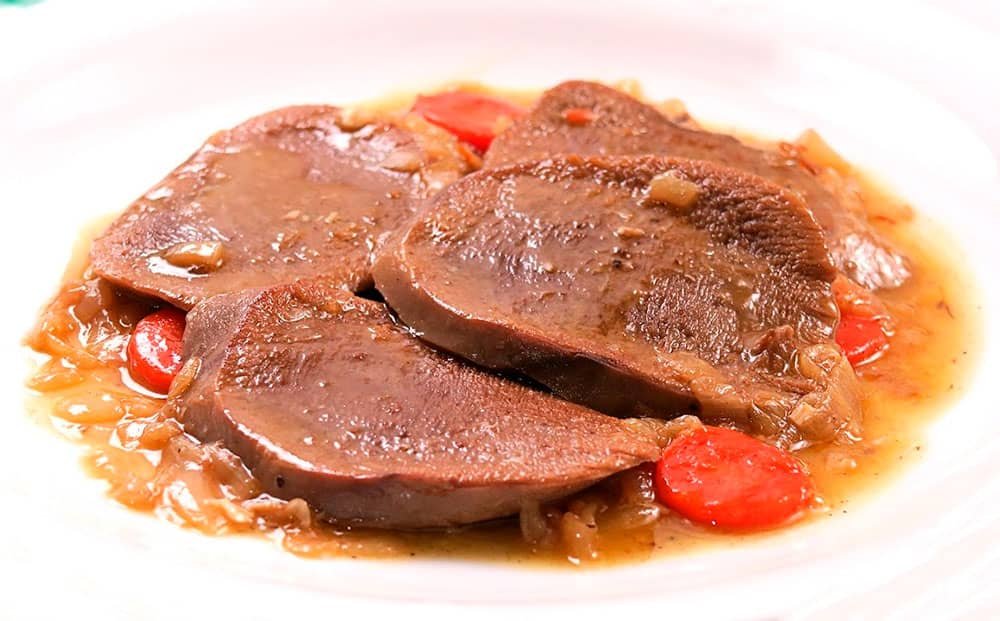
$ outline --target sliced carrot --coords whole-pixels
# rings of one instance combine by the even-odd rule
[[[450,92],[418,97],[413,107],[413,111],[422,116],[428,121],[445,129],[460,139],[483,151],[489,147],[495,135],[505,120],[517,119],[525,113],[524,109],[508,101],[480,94],[461,91]]]
[[[841,314],[841,320],[835,334],[835,339],[844,351],[851,365],[857,367],[872,362],[882,356],[889,347],[889,336],[893,331],[893,323],[887,307],[874,293],[841,275],[833,281],[832,291]]]
[[[658,500],[673,510],[697,523],[735,530],[755,530],[779,526],[800,516],[811,503],[815,494],[811,479],[798,460],[790,454],[740,432],[718,427],[706,427],[678,437],[669,445],[656,465],[655,484]]]
[[[880,319],[847,314],[842,316],[835,334],[835,339],[838,344],[843,349],[848,360],[853,367],[857,367],[872,362],[882,356],[889,346],[888,338],[883,330],[883,326]]]
[[[173,308],[165,308],[154,312],[140,320],[133,331],[126,349],[127,364],[131,377],[140,384],[152,391],[165,394],[169,391],[170,385],[182,365],[182,342],[185,325],[185,313]]]
[[[595,114],[591,109],[585,108],[566,108],[561,114],[568,124],[580,126],[588,124],[596,118]]]

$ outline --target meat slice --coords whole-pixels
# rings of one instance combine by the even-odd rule
[[[414,198],[424,191],[417,171],[424,158],[419,143],[410,132],[385,124],[363,124],[341,109],[328,106],[301,106],[276,110],[214,135],[198,152],[132,205],[94,244],[91,255],[95,273],[135,292],[155,296],[186,309],[215,294],[321,276],[355,291],[370,286],[370,257],[382,234],[393,229],[413,213]]]
[[[747,146],[730,136],[681,126],[671,121],[656,109],[612,88],[592,82],[573,81],[561,84],[543,94],[529,115],[516,122],[494,140],[483,162],[488,167],[495,167],[521,160],[546,158],[554,154],[603,155],[628,155],[657,154],[713,161],[754,173],[800,195],[828,236],[828,244],[835,266],[859,284],[874,289],[898,286],[910,276],[906,261],[878,236],[862,216],[847,209],[794,159],[776,152],[764,151]]]
[[[393,244],[386,246],[373,267],[376,286],[403,321],[430,342],[491,368],[519,370],[566,398],[610,414],[670,417],[695,412],[708,419],[737,423],[785,444],[845,438],[858,431],[859,411],[854,373],[830,337],[840,317],[829,287],[834,275],[821,231],[799,197],[753,175],[707,162],[651,156],[609,159],[566,157],[475,172],[437,194]]]
[[[406,528],[443,527],[516,514],[523,502],[550,500],[571,493],[616,472],[659,457],[659,448],[643,427],[597,413],[487,373],[428,347],[395,322],[384,305],[317,283],[298,283],[273,288],[220,295],[199,305],[189,314],[184,353],[201,366],[193,383],[172,401],[186,430],[205,441],[218,441],[242,458],[270,494],[285,498],[302,497],[334,520],[377,527]]]

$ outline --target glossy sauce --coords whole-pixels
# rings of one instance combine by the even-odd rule
[[[766,535],[738,536],[695,526],[652,501],[648,468],[621,474],[554,507],[536,507],[513,519],[446,532],[416,533],[342,529],[325,523],[300,500],[284,501],[261,495],[255,481],[232,454],[187,437],[160,407],[163,402],[129,380],[124,364],[124,348],[134,323],[156,306],[149,301],[131,298],[105,284],[87,283],[86,258],[90,240],[103,226],[85,232],[58,293],[27,340],[28,345],[46,356],[27,384],[39,394],[35,409],[66,435],[86,446],[84,462],[91,473],[109,482],[109,494],[122,504],[210,534],[257,532],[279,540],[291,552],[311,557],[350,556],[405,558],[415,555],[461,557],[498,561],[593,565],[637,560],[707,545],[730,545]],[[804,522],[848,512],[853,502],[879,489],[903,465],[919,457],[923,444],[934,440],[923,435],[925,423],[946,408],[969,375],[979,313],[972,290],[952,249],[943,243],[931,224],[914,216],[912,210],[858,173],[841,171],[875,226],[909,258],[914,276],[900,288],[879,293],[896,322],[890,349],[882,358],[858,369],[864,393],[864,437],[851,446],[822,445],[798,452],[813,476],[822,500]],[[406,109],[413,95],[389,98],[370,106],[382,112]],[[670,101],[662,107],[671,118],[685,118],[683,108]],[[532,94],[504,94],[527,105]]]

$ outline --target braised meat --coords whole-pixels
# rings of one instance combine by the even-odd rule
[[[828,244],[835,266],[858,283],[872,289],[899,286],[910,274],[904,259],[876,234],[860,214],[853,213],[838,203],[813,175],[792,158],[777,152],[764,151],[747,146],[730,136],[677,125],[654,108],[612,88],[591,82],[573,81],[561,84],[545,92],[529,115],[516,122],[494,140],[483,162],[488,167],[494,167],[520,160],[546,158],[557,154],[596,155],[628,155],[657,154],[713,161],[756,174],[800,195],[828,236]]]
[[[376,285],[402,320],[430,342],[488,367],[517,370],[547,385],[560,396],[614,415],[674,416],[692,412],[711,420],[739,423],[785,444],[835,439],[857,431],[860,417],[853,371],[831,338],[839,316],[829,285],[837,274],[829,261],[823,234],[799,196],[756,176],[707,162],[650,156],[602,159],[569,156],[481,171],[468,176],[438,194],[394,243],[386,246],[373,267]]]
[[[154,296],[186,309],[215,294],[321,276],[354,291],[371,285],[369,267],[372,253],[382,235],[400,225],[414,210],[414,199],[425,192],[418,174],[424,155],[412,133],[386,124],[364,123],[341,109],[328,106],[300,106],[276,110],[214,135],[198,152],[137,201],[93,244],[92,259],[96,274],[139,293]]]
[[[205,441],[219,441],[242,458],[268,492],[283,498],[302,497],[333,520],[379,527],[406,528],[440,527],[480,521],[516,513],[523,503],[551,500],[581,489],[609,475],[657,457],[660,450],[641,428],[499,378],[431,349],[394,322],[385,306],[326,285],[300,283],[274,288],[221,295],[199,305],[189,314],[183,354],[199,367],[195,381],[172,401],[187,431]]]

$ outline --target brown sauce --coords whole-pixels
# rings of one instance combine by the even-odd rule
[[[90,240],[103,226],[84,231],[59,292],[44,312],[26,344],[45,356],[27,383],[37,395],[32,408],[64,434],[85,447],[84,464],[90,473],[108,482],[110,496],[126,506],[208,534],[255,533],[271,536],[293,553],[313,557],[339,556],[405,558],[413,556],[443,556],[495,561],[596,565],[638,560],[710,545],[731,545],[768,535],[734,535],[694,525],[655,504],[649,495],[649,473],[642,469],[620,475],[555,507],[537,508],[513,519],[446,532],[417,533],[343,529],[324,522],[300,500],[287,502],[261,495],[255,481],[232,454],[183,435],[175,423],[158,412],[163,401],[144,393],[128,378],[123,353],[132,325],[155,305],[88,280],[86,258]],[[966,388],[980,314],[971,285],[961,269],[959,256],[924,219],[858,172],[841,169],[840,173],[875,226],[910,258],[913,277],[900,288],[879,293],[896,322],[890,349],[881,359],[857,369],[864,389],[865,436],[851,446],[821,445],[798,452],[815,480],[822,501],[802,523],[836,516],[892,479],[901,467],[918,458],[923,445],[934,440],[924,435],[925,425]],[[391,97],[370,106],[382,112],[408,108],[412,95]],[[682,121],[687,118],[682,106],[668,101],[663,111]],[[504,94],[521,103],[530,103],[533,94]],[[527,544],[521,529],[533,535]]]

